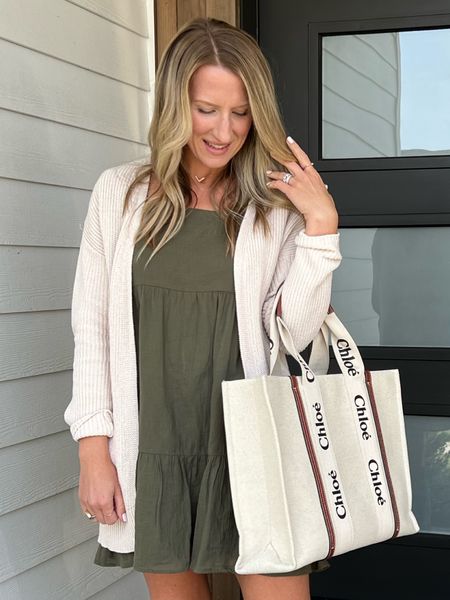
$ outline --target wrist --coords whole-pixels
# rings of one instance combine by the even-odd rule
[[[321,219],[319,218],[307,219],[305,227],[305,234],[312,236],[338,234],[338,219],[334,217],[332,218]]]
[[[109,449],[108,436],[87,436],[89,437],[79,438],[79,457],[80,461],[86,458],[91,458],[94,456],[100,458],[110,458]]]
[[[305,234],[309,236],[330,235],[337,234],[338,232],[337,227],[325,227],[321,225],[316,225],[318,226],[311,225],[311,227],[306,227],[305,230]]]

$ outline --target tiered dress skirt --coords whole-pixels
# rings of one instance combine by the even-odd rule
[[[131,567],[140,572],[175,573],[190,569],[199,573],[233,572],[238,555],[239,538],[233,513],[227,459],[221,388],[221,381],[245,378],[240,357],[235,301],[232,257],[225,254],[227,240],[223,222],[216,210],[188,209],[181,230],[145,265],[151,252],[145,245],[141,239],[135,246],[132,269],[133,310],[138,370],[139,425],[139,448],[136,477],[136,524],[134,553],[119,553],[99,545],[94,560],[97,565]],[[320,561],[301,569],[277,575],[296,575],[327,569],[328,561]]]

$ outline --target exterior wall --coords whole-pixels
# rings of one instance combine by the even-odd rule
[[[70,324],[70,303],[81,230],[93,185],[102,169],[146,155],[154,68],[153,2],[149,0],[32,0],[2,0],[0,24],[0,224],[0,556],[0,597],[4,600],[114,599],[128,597],[138,600],[149,598],[142,575],[131,570],[103,569],[93,564],[98,526],[81,515],[78,498],[78,448],[71,437],[62,415],[71,397],[73,340]]]

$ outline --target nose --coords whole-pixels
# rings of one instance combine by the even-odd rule
[[[229,144],[232,140],[232,124],[231,117],[227,115],[221,115],[215,128],[214,131],[217,143],[224,144]]]

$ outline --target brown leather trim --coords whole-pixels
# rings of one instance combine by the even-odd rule
[[[394,538],[398,536],[400,528],[400,518],[393,485],[386,451],[378,412],[373,387],[371,373],[369,370],[365,370],[365,379],[374,418],[381,454],[386,475],[388,488],[390,496],[394,518],[394,532],[391,538]]]
[[[310,461],[312,467],[316,485],[320,500],[321,508],[327,530],[329,541],[329,550],[326,559],[330,558],[334,554],[336,542],[335,539],[335,534],[330,513],[327,502],[324,486],[319,467],[307,421],[302,399],[297,379],[295,375],[290,375],[291,384],[303,433],[304,438]]]

